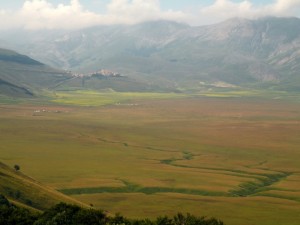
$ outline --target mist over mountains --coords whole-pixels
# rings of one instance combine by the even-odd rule
[[[122,74],[136,83],[141,84],[140,89],[151,87],[172,90],[200,90],[209,86],[230,88],[237,87],[244,87],[267,88],[292,91],[300,91],[300,18],[281,18],[269,17],[253,20],[234,18],[215,25],[196,27],[169,21],[155,21],[134,25],[119,25],[94,27],[73,31],[52,30],[44,31],[0,31],[1,47],[13,49],[52,67],[84,73],[106,69]]]

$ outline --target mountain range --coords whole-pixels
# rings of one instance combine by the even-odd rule
[[[265,88],[290,91],[300,91],[300,18],[281,18],[270,17],[253,20],[235,18],[213,25],[196,27],[169,21],[154,21],[133,25],[124,25],[102,26],[70,31],[62,30],[27,31],[23,30],[13,31],[0,31],[1,47],[13,49],[43,63],[29,66],[39,68],[50,68],[43,64],[49,65],[54,72],[55,79],[48,84],[47,88],[56,87],[75,87],[99,89],[110,88],[120,91],[151,91],[155,90],[180,91],[200,90],[211,87],[228,88]],[[85,74],[102,69],[110,70],[123,76],[119,79],[106,79],[79,77],[70,80],[68,71]],[[3,65],[8,63],[0,56],[1,70],[0,79],[4,82],[8,82],[20,87],[25,87],[17,83],[3,78]],[[86,80],[83,85],[82,79]],[[36,85],[36,81],[31,82]],[[61,68],[56,70],[52,68]]]

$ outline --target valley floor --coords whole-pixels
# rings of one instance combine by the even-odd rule
[[[83,202],[113,213],[119,212],[130,217],[155,217],[159,215],[173,215],[178,212],[188,212],[198,215],[218,218],[231,225],[286,225],[298,225],[300,221],[300,105],[295,103],[281,100],[261,98],[248,98],[180,97],[168,96],[164,98],[150,96],[145,99],[134,98],[130,101],[124,100],[117,104],[94,106],[79,106],[54,103],[40,104],[0,104],[0,160],[10,165],[18,164],[23,172],[48,185]]]

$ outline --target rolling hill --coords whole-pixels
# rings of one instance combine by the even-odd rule
[[[234,18],[215,25],[196,27],[169,21],[155,21],[132,25],[99,26],[73,31],[14,31],[22,34],[23,40],[18,39],[15,32],[6,33],[2,31],[2,38],[12,47],[54,67],[86,72],[108,69],[118,72],[141,83],[145,83],[154,87],[160,87],[183,90],[197,90],[213,86],[269,88],[293,91],[299,91],[300,78],[299,74],[300,48],[300,20],[296,18],[281,18],[270,17],[253,20]]]
[[[25,175],[21,172],[15,170],[4,164],[0,162],[0,193],[6,196],[9,200],[18,205],[24,206],[40,210],[43,210],[51,207],[58,203],[63,202],[84,206],[84,204],[71,198],[64,195],[59,192],[44,185],[38,182],[32,178]]]
[[[112,75],[102,75],[97,73],[93,74],[81,74],[73,73],[54,68],[46,65],[29,57],[7,49],[0,49],[0,95],[3,95],[15,97],[30,97],[43,95],[49,91],[58,90],[90,89],[103,90],[111,89],[117,91],[131,91],[140,92],[158,90],[162,89],[157,85],[153,85],[142,80],[138,80],[125,76],[119,75],[115,77],[113,72]],[[163,89],[168,90],[165,86]]]
[[[27,56],[19,54],[13,51],[5,49],[0,49],[0,94],[18,97],[31,97],[47,89],[50,89],[56,86],[60,83],[70,79],[70,75],[63,71],[62,70],[54,69],[39,62]]]

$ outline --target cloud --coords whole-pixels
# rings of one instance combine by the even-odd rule
[[[80,28],[93,25],[101,22],[103,15],[98,15],[92,12],[85,10],[78,0],[71,0],[69,5],[60,4],[56,6],[51,4],[45,0],[33,0],[31,1],[26,1],[20,11],[16,13],[16,17],[20,18],[24,21],[23,26],[26,29],[58,29],[62,28],[69,29],[73,29]]]
[[[257,12],[255,8],[253,7],[252,3],[248,1],[244,1],[239,3],[235,3],[228,0],[217,0],[214,4],[206,7],[201,8],[199,11],[199,18],[203,21],[207,23],[213,23],[221,21],[229,18],[229,14],[230,15],[232,15],[230,17],[245,17],[254,16]]]
[[[276,4],[270,5],[270,7],[269,8],[273,14],[284,16],[289,16],[289,14],[296,15],[294,16],[299,16],[300,4],[300,0],[278,0],[274,3]]]
[[[212,4],[208,6],[203,6],[193,7],[193,10],[186,11],[174,10],[162,10],[160,6],[160,0],[111,0],[106,6],[102,13],[98,13],[87,10],[82,4],[83,0],[71,0],[66,4],[51,4],[49,0],[26,0],[21,8],[15,11],[9,10],[0,10],[0,29],[16,28],[35,29],[76,29],[95,25],[106,24],[132,24],[150,20],[156,20],[163,19],[189,23],[193,25],[199,25],[215,23],[233,17],[238,17],[255,18],[263,16],[299,16],[300,8],[300,0],[277,0],[267,5],[255,5],[249,0],[245,0],[241,2],[235,2],[232,0],[217,0]]]
[[[197,14],[190,23],[197,24],[207,24],[219,22],[227,19],[231,17],[239,17],[253,19],[266,16],[300,16],[300,0],[277,0],[270,4],[257,6],[251,3],[252,2],[247,0],[240,2],[235,2],[228,0],[216,0],[212,5],[200,8]]]
[[[107,7],[107,14],[114,22],[119,23],[126,23],[132,24],[138,22],[150,20],[166,19],[169,20],[183,20],[187,16],[183,12],[170,10],[166,11],[161,11],[159,0],[134,0],[130,1],[126,0],[112,0],[110,4]]]
[[[102,24],[132,24],[149,20],[165,19],[170,20],[183,21],[186,16],[183,12],[170,10],[166,11],[161,11],[159,0],[112,0],[106,7],[106,13],[100,14],[86,10],[82,5],[79,0],[71,0],[69,4],[64,4],[54,5],[45,0],[27,0],[21,9],[15,12],[0,10],[0,28],[5,29],[14,27],[29,29],[73,29],[85,27]]]

